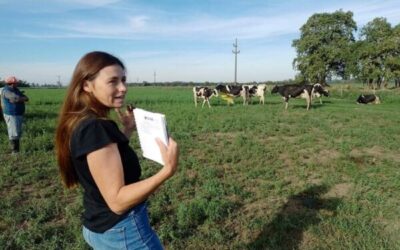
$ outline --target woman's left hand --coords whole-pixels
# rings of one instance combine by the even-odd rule
[[[129,138],[136,126],[134,119],[134,116],[133,111],[134,107],[133,106],[129,104],[127,107],[125,112],[121,111],[121,109],[117,108],[115,110],[120,120],[123,127],[123,131],[125,135]]]

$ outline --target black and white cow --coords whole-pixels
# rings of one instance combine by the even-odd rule
[[[319,91],[314,90],[312,94],[312,99],[317,98],[319,99],[321,105],[322,103],[322,97],[323,95],[328,96],[329,96],[329,91],[320,84],[318,83],[317,83],[313,85],[314,87],[314,89],[316,89],[320,87],[323,88]],[[322,92],[326,91],[327,93],[327,95],[323,94],[320,93],[324,93]]]
[[[193,86],[193,94],[195,105],[196,108],[197,106],[197,99],[199,98],[203,99],[202,107],[204,107],[204,104],[207,102],[209,108],[211,108],[211,106],[209,100],[211,98],[214,96],[218,96],[218,91],[214,89],[211,89],[207,87],[199,87],[195,86],[194,88]]]
[[[367,95],[360,95],[357,100],[357,103],[360,104],[380,104],[380,99],[377,95],[373,94],[369,94]]]
[[[316,95],[317,93],[321,95],[328,96],[329,96],[329,93],[323,88],[321,84],[307,85],[287,84],[289,85],[276,86],[272,89],[271,93],[274,94],[274,93],[278,93],[283,97],[285,104],[285,108],[286,110],[288,106],[288,102],[290,98],[295,98],[299,97],[305,99],[307,104],[307,109],[308,111],[311,105],[312,97]]]
[[[258,97],[259,99],[259,103],[262,104],[260,103],[264,104],[265,100],[265,94],[266,88],[267,90],[266,84],[261,84],[257,85],[247,85],[249,88],[249,100],[251,103],[251,98],[254,97]]]
[[[219,84],[214,88],[220,93],[222,93],[231,97],[237,97],[241,96],[243,99],[243,105],[244,105],[248,104],[249,96],[249,88],[248,86],[236,85],[227,85]]]

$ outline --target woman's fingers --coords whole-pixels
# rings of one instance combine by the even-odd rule
[[[134,105],[130,104],[128,104],[127,107],[127,111],[132,112],[133,110],[134,109],[135,109]]]
[[[162,156],[164,152],[165,153],[167,149],[166,150],[166,145],[164,144],[165,143],[160,140],[162,139],[156,138],[156,142],[158,145],[160,149]]]
[[[123,116],[123,114],[121,110],[119,109],[121,108],[115,108],[115,110],[119,119],[121,119]]]
[[[166,145],[158,138],[156,138],[156,141],[160,149],[161,154],[164,162],[164,167],[168,169],[169,175],[172,176],[175,172],[177,168],[179,156],[179,149],[177,143],[171,138],[169,138],[169,140],[168,145]]]

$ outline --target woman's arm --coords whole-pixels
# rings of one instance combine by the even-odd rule
[[[173,175],[176,171],[178,163],[179,151],[178,147],[175,141],[170,138],[168,146],[165,146],[162,142],[158,141],[165,164],[163,168],[154,175],[148,178],[132,184],[126,185],[125,186],[123,169],[120,155],[118,149],[117,144],[113,143],[106,146],[87,155],[88,162],[90,171],[102,195],[110,209],[117,214],[121,214],[130,208],[144,201],[150,195],[165,181]]]

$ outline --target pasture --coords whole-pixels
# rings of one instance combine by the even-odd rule
[[[166,114],[170,134],[180,145],[181,153],[179,170],[149,201],[151,222],[167,249],[400,249],[400,111],[400,90],[377,90],[382,101],[381,105],[356,105],[355,101],[361,92],[367,93],[358,85],[342,88],[334,85],[330,91],[332,97],[325,98],[322,106],[316,100],[308,112],[304,100],[291,99],[286,112],[280,96],[266,93],[265,105],[253,104],[244,107],[238,98],[234,106],[227,106],[223,100],[216,98],[211,99],[212,108],[194,107],[192,87],[130,87],[127,102],[142,108]],[[0,232],[0,249],[87,249],[81,234],[80,214],[82,205],[80,188],[70,191],[63,188],[54,156],[54,133],[57,116],[65,90],[61,89],[24,89],[29,97],[23,137],[21,143],[22,152],[17,156],[9,155],[5,123],[0,122]],[[133,136],[130,143],[141,158],[143,177],[153,174],[160,166],[141,157],[137,138]]]

